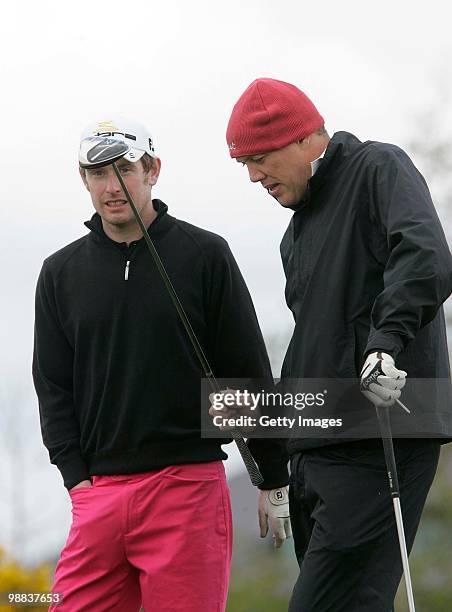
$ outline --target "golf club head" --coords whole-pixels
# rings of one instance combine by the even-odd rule
[[[122,140],[113,137],[99,136],[91,136],[83,139],[80,144],[79,157],[79,164],[82,169],[97,168],[111,164],[119,159],[129,152],[130,146]]]

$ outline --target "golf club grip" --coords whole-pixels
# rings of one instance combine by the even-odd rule
[[[212,388],[215,392],[219,392],[220,389],[207,359],[180,301],[157,251],[151,239],[140,215],[126,186],[115,162],[112,165],[117,178],[124,192],[131,207],[149,250],[167,290],[170,296],[187,333],[203,370],[205,376],[209,381]],[[257,486],[263,482],[263,478],[255,461],[244,439],[238,432],[233,432],[232,436],[238,448],[253,485]]]
[[[251,481],[254,486],[257,486],[262,483],[264,479],[243,437],[239,434],[233,431],[232,436],[236,444],[249,475]]]
[[[239,451],[250,478],[253,485],[257,486],[264,481],[263,477],[260,472],[256,462],[243,437],[239,431],[232,429],[230,433]],[[220,386],[211,371],[208,379],[212,392],[217,393],[221,393]]]
[[[392,439],[392,433],[390,423],[390,418],[389,407],[385,406],[386,407],[376,407],[377,416],[379,423],[383,446],[388,475],[390,488],[392,497],[399,497],[399,486],[397,470]]]

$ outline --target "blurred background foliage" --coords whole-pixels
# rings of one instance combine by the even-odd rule
[[[52,563],[42,563],[36,566],[28,567],[23,565],[11,557],[4,549],[0,547],[0,591],[1,595],[0,604],[0,612],[11,612],[11,610],[21,610],[25,609],[31,612],[41,612],[48,609],[48,605],[31,605],[27,606],[15,605],[3,605],[7,603],[6,593],[44,593],[50,591],[53,568]]]

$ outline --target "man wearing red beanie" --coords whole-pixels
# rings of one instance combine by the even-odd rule
[[[451,379],[442,304],[452,292],[452,257],[424,180],[404,151],[393,145],[371,141],[363,142],[343,130],[329,137],[322,117],[306,95],[292,84],[260,77],[249,86],[234,106],[227,129],[227,141],[231,157],[246,166],[252,182],[261,184],[281,206],[295,211],[280,246],[286,278],[286,299],[295,319],[295,328],[282,369],[281,379],[367,379],[369,373],[379,372],[375,382],[364,393],[376,407],[391,406],[391,415],[401,410],[398,402],[407,374],[410,379]],[[294,612],[390,612],[403,570],[381,439],[364,439],[290,438],[287,445],[291,459],[290,512],[296,552],[300,570],[288,611]],[[450,395],[423,404],[423,419],[409,417],[410,433],[394,430],[395,455],[398,468],[407,547],[410,551],[437,466],[441,444],[452,440]]]

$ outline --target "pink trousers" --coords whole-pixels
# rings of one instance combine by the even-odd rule
[[[223,612],[226,604],[232,544],[232,526],[229,494],[222,461],[180,465],[140,474],[111,476],[93,476],[93,486],[70,491],[73,518],[68,538],[56,568],[52,592],[62,594],[62,604],[50,606],[49,610],[59,612],[138,612],[140,605],[148,612]]]

